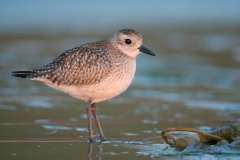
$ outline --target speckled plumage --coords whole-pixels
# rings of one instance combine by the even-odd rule
[[[105,76],[109,73],[111,67],[111,63],[109,60],[108,55],[109,53],[103,50],[98,48],[94,48],[90,45],[81,45],[70,50],[67,50],[52,62],[38,69],[33,70],[31,71],[36,72],[26,78],[33,79],[45,79],[50,80],[52,83],[56,83],[58,85],[88,85],[93,84],[98,82]]]
[[[101,139],[105,139],[95,111],[95,103],[109,99],[114,97],[126,90],[131,83],[134,77],[136,66],[136,57],[141,51],[150,55],[154,55],[154,53],[143,46],[142,45],[142,36],[137,31],[130,29],[123,29],[114,34],[109,39],[80,45],[63,53],[52,62],[40,68],[28,71],[17,71],[13,72],[13,76],[34,80],[41,81],[51,87],[64,92],[76,98],[90,102],[87,108],[89,124],[89,139],[92,139],[91,114],[93,114],[98,127]]]

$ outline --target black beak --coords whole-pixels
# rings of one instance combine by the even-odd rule
[[[155,53],[150,50],[142,45],[139,47],[139,51],[143,53],[145,53],[152,56],[155,56]]]

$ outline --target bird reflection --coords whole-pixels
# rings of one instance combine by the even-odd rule
[[[87,143],[88,147],[87,159],[90,160],[95,159],[99,160],[103,159],[100,157],[107,152],[103,153],[103,145],[105,144],[107,148],[106,149],[110,146],[108,144],[114,145],[115,146],[119,144],[124,145],[150,145],[150,143],[149,142],[139,141],[130,141],[114,140],[110,140],[108,141],[97,141],[96,143],[96,141],[92,143]],[[95,150],[94,149],[93,145],[97,146],[97,151]],[[114,155],[118,153],[108,152],[106,153],[110,153]]]
[[[98,150],[96,154],[94,153],[93,155],[93,145],[96,143],[88,143],[88,153],[87,158],[88,160],[92,160],[92,157],[94,159],[101,160],[101,154],[103,150],[102,147],[103,147],[103,143],[99,142],[101,143],[96,144],[98,145]]]

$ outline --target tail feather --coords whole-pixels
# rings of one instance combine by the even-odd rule
[[[12,76],[23,78],[28,78],[32,75],[36,73],[35,71],[13,71],[12,74]]]

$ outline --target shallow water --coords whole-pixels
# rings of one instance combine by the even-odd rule
[[[217,158],[221,159],[238,157],[239,153],[219,154],[200,153],[196,154],[184,154],[164,143],[160,135],[162,130],[171,127],[189,127],[208,130],[226,125],[240,120],[240,57],[240,31],[230,32],[207,30],[192,33],[187,31],[169,32],[162,32],[154,36],[150,30],[146,30],[144,34],[148,34],[144,40],[149,48],[157,53],[156,57],[141,54],[137,60],[137,72],[133,83],[127,91],[114,99],[97,104],[97,111],[106,137],[115,141],[101,143],[97,141],[90,146],[87,142],[87,123],[85,109],[86,103],[77,100],[37,82],[11,77],[10,72],[16,70],[25,70],[39,67],[51,61],[63,51],[79,44],[104,38],[110,35],[104,35],[93,37],[89,35],[16,35],[12,36],[6,35],[1,35],[0,58],[1,67],[0,92],[0,159],[43,159],[169,159],[177,159],[181,158],[188,159],[212,159]],[[96,127],[94,126],[95,139],[98,140]]]

